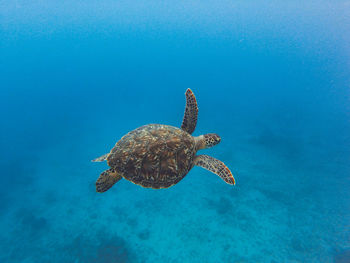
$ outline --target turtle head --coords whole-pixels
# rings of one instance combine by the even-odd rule
[[[220,136],[214,133],[210,133],[208,134],[207,134],[196,137],[196,141],[197,147],[198,150],[203,149],[209,148],[214,146],[218,144],[221,140]]]

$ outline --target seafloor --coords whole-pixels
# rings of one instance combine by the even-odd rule
[[[5,183],[1,184],[0,262],[7,262],[310,262],[329,262],[344,263],[349,261],[348,239],[349,207],[349,181],[343,179],[349,173],[348,149],[334,148],[335,152],[324,151],[324,147],[331,147],[314,141],[310,138],[281,135],[272,127],[255,134],[240,133],[236,131],[223,132],[223,141],[213,152],[216,157],[225,161],[234,172],[237,182],[235,187],[226,184],[218,177],[200,168],[195,168],[177,186],[164,190],[144,189],[125,180],[118,183],[108,192],[101,194],[95,192],[94,183],[99,173],[106,168],[105,164],[90,163],[89,160],[102,153],[113,143],[115,135],[110,124],[107,129],[90,124],[83,127],[91,132],[87,135],[74,137],[43,151],[22,153],[9,163],[4,164],[2,172],[6,174]],[[120,125],[117,133],[132,128],[128,125]]]

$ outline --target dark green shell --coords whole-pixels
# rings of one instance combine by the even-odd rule
[[[111,151],[107,159],[108,165],[116,170],[122,176],[126,179],[134,183],[145,187],[156,188],[156,189],[169,187],[179,182],[189,171],[193,165],[193,159],[196,153],[196,150],[194,138],[188,133],[178,128],[166,125],[151,124],[143,126],[132,131],[127,134],[119,140]]]

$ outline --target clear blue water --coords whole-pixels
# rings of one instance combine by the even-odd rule
[[[348,1],[261,1],[23,1],[0,1],[0,112],[1,116],[0,143],[0,262],[256,262],[332,262],[339,263],[350,262],[350,85],[350,5]],[[215,131],[223,138],[221,144],[202,152],[223,160],[234,173],[237,183],[234,187],[226,184],[217,176],[197,166],[177,185],[165,190],[144,189],[123,179],[105,194],[96,194],[94,184],[100,173],[108,167],[105,163],[91,164],[90,160],[109,151],[120,137],[132,129],[151,122],[181,126],[185,103],[184,93],[187,88],[193,89],[199,104],[199,120],[194,136]]]

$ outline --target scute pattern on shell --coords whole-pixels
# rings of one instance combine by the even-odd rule
[[[151,124],[143,126],[132,131],[127,134],[115,145],[107,159],[109,166],[113,168],[122,176],[126,179],[134,183],[144,187],[157,188],[167,188],[179,182],[189,171],[193,165],[193,160],[196,153],[195,141],[191,135],[184,131],[178,128],[166,125]]]

